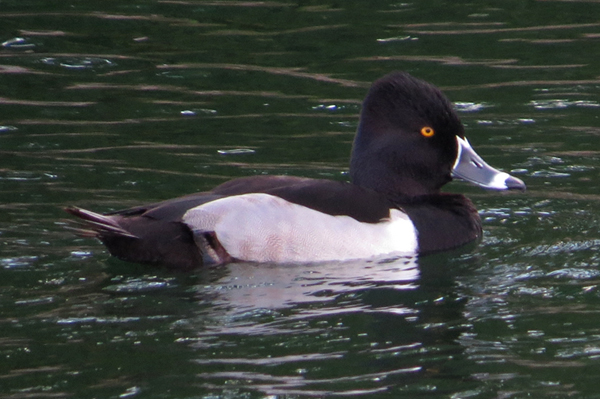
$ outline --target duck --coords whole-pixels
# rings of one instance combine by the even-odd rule
[[[128,262],[157,265],[180,270],[190,270],[204,266],[223,265],[232,262],[276,263],[303,263],[357,260],[402,255],[420,256],[451,250],[482,239],[482,224],[474,204],[465,195],[442,192],[441,188],[455,178],[492,190],[526,190],[523,181],[488,165],[474,150],[465,136],[464,127],[452,104],[439,88],[406,72],[396,71],[383,76],[372,84],[362,104],[359,121],[352,147],[348,182],[290,176],[261,175],[238,178],[219,185],[211,190],[154,203],[102,214],[74,206],[65,207],[66,212],[78,218],[80,223],[75,229],[79,236],[97,238],[105,245],[112,256]]]

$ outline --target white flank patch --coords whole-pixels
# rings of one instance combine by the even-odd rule
[[[255,193],[223,198],[191,209],[185,213],[183,220],[195,234],[214,232],[219,241],[231,256],[240,260],[259,262],[309,262],[360,259],[389,254],[415,254],[418,246],[416,229],[406,214],[396,209],[391,210],[389,219],[376,223],[362,223],[348,216],[331,216],[268,194]]]

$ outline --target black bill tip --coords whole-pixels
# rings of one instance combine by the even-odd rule
[[[525,183],[521,180],[512,176],[509,176],[505,181],[505,182],[507,189],[512,190],[518,190],[525,191],[526,187]]]

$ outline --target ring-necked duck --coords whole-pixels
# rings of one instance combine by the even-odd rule
[[[365,98],[353,147],[350,168],[351,183],[286,176],[255,176],[231,180],[209,191],[102,215],[72,206],[65,211],[84,220],[86,226],[77,230],[80,235],[96,237],[106,245],[112,255],[127,261],[157,264],[179,269],[189,269],[206,264],[219,264],[237,260],[259,262],[308,262],[357,259],[396,254],[424,254],[452,249],[480,238],[482,234],[480,218],[471,201],[462,195],[441,193],[440,188],[456,177],[490,189],[526,189],[522,181],[487,165],[473,150],[464,136],[464,128],[450,102],[439,89],[406,73],[396,71],[376,81]]]

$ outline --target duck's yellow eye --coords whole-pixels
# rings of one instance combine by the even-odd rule
[[[421,134],[425,137],[430,137],[434,136],[435,132],[433,128],[426,126],[421,129]]]

